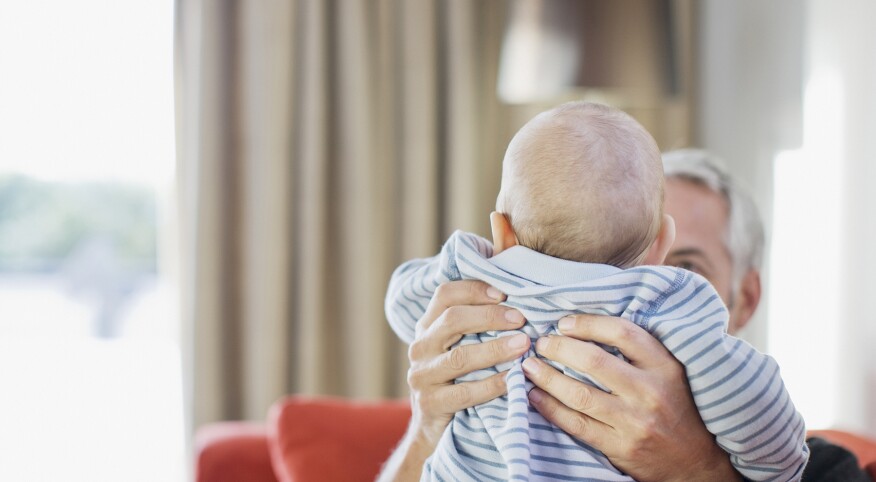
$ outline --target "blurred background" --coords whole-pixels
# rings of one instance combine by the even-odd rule
[[[366,399],[405,396],[406,351],[384,322],[383,295],[390,273],[402,260],[434,254],[455,228],[488,234],[488,217],[498,191],[502,155],[513,133],[534,114],[569,99],[606,102],[628,111],[651,131],[663,150],[696,145],[718,154],[754,195],[769,229],[765,299],[744,337],[779,360],[786,383],[809,428],[840,427],[876,437],[876,318],[867,301],[876,289],[876,195],[870,187],[876,179],[876,69],[873,1],[563,0],[276,0],[78,1],[0,2],[0,387],[0,480],[187,480],[193,431],[216,420],[263,420],[270,404],[286,393],[327,394]],[[41,463],[49,452],[57,463]]]

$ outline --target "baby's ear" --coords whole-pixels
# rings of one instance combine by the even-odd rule
[[[518,244],[518,240],[509,220],[504,214],[495,211],[490,214],[490,219],[493,242],[493,255],[497,255],[503,251]]]
[[[664,214],[661,226],[657,236],[649,249],[648,253],[643,261],[644,265],[662,265],[675,239],[676,232],[674,219],[669,214]]]

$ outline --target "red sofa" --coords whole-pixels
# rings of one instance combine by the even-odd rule
[[[271,408],[266,425],[240,422],[225,422],[209,425],[199,430],[196,435],[196,482],[257,482],[326,481],[372,481],[403,434],[410,417],[408,401],[356,402],[334,398],[293,397],[281,399]],[[876,441],[844,431],[827,430],[810,432],[810,436],[817,436],[847,448],[856,455],[862,467],[876,480]]]
[[[209,425],[199,430],[195,438],[196,452],[195,481],[202,482],[355,481],[373,481],[384,463],[405,431],[411,413],[408,401],[358,402],[334,398],[314,398],[293,396],[282,399],[273,405],[269,412],[267,425],[256,425],[238,422],[223,422]]]

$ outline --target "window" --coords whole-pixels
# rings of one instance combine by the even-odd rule
[[[842,250],[842,148],[843,114],[841,110],[843,91],[838,74],[830,69],[814,69],[807,84],[804,105],[804,146],[799,150],[781,152],[775,163],[773,246],[771,256],[769,351],[781,364],[783,378],[797,408],[804,417],[809,429],[835,428],[839,421],[841,394],[848,393],[848,388],[841,383],[840,338],[842,327],[838,319],[842,311],[841,276]]]
[[[185,480],[184,434],[178,324],[168,261],[174,253],[167,227],[171,225],[168,197],[174,180],[173,35],[173,5],[171,1],[52,0],[37,2],[0,2],[0,133],[0,367],[0,381],[5,393],[0,402],[0,451],[6,455],[0,467],[0,480]]]

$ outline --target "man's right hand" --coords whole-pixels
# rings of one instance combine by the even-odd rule
[[[503,371],[480,381],[454,383],[455,379],[469,373],[520,357],[529,349],[530,341],[527,335],[519,334],[483,343],[453,347],[464,335],[492,331],[504,331],[522,328],[525,320],[521,313],[515,309],[499,305],[505,298],[504,294],[480,281],[465,280],[445,283],[438,288],[423,316],[417,323],[415,337],[409,348],[410,368],[408,374],[412,405],[412,418],[405,436],[382,470],[379,481],[419,481],[424,462],[434,451],[441,436],[456,412],[494,399],[507,392]]]
[[[408,374],[412,403],[412,428],[434,446],[456,412],[492,400],[506,393],[505,372],[501,372],[479,381],[454,383],[455,379],[479,369],[483,369],[517,358],[528,350],[530,343],[529,337],[523,333],[483,343],[452,347],[466,334],[509,330],[521,328],[525,321],[523,315],[515,309],[499,305],[506,297],[500,291],[480,281],[464,280],[451,282],[439,286],[423,316],[416,325],[415,340],[410,345],[408,354],[411,365]]]

